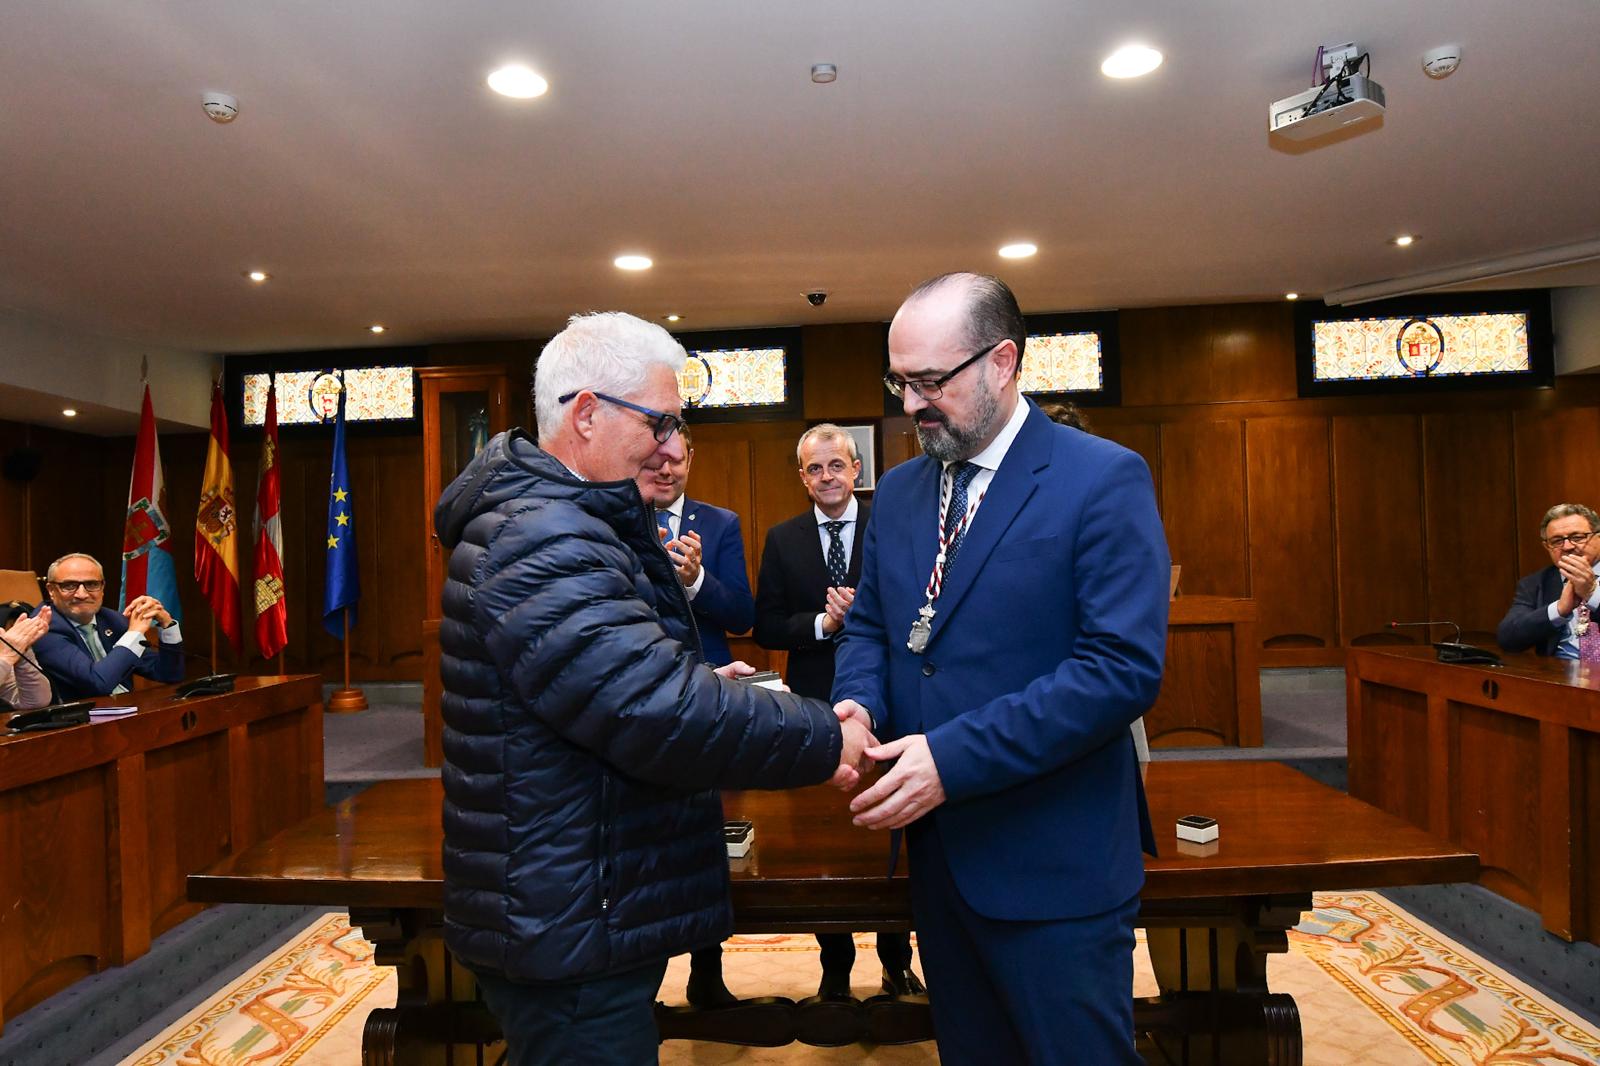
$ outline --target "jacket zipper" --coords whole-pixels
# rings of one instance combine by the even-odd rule
[[[601,907],[603,915],[608,914],[611,888],[611,859],[612,837],[611,814],[611,780],[609,774],[602,772],[602,805],[600,825],[601,832],[600,885],[602,894]]]

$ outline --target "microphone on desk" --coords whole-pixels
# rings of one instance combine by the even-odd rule
[[[1496,666],[1503,665],[1500,657],[1493,652],[1461,641],[1461,630],[1458,624],[1447,620],[1407,622],[1390,621],[1387,626],[1392,629],[1411,627],[1430,627],[1438,625],[1450,625],[1454,631],[1454,641],[1432,642],[1438,661],[1444,663],[1475,664]]]

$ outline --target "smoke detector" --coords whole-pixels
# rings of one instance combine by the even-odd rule
[[[237,98],[230,94],[212,91],[202,93],[202,107],[208,117],[220,124],[230,123],[237,117],[239,109]]]
[[[1423,70],[1429,77],[1437,80],[1447,77],[1459,67],[1461,61],[1462,49],[1460,45],[1446,45],[1431,49],[1423,54],[1421,61]]]

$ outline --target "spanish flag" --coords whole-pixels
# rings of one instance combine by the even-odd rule
[[[237,554],[237,518],[232,470],[228,450],[228,428],[220,382],[215,382],[210,412],[211,431],[196,523],[194,559],[196,580],[209,603],[220,626],[238,656],[242,649]]]

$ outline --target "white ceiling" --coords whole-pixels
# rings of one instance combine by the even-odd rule
[[[618,307],[651,316],[682,312],[681,328],[884,319],[917,279],[954,267],[998,270],[1032,311],[1272,298],[1291,288],[1307,294],[1600,237],[1600,125],[1592,117],[1600,5],[1591,0],[1417,0],[1124,2],[867,0],[528,3],[524,0],[277,0],[38,0],[8,4],[0,37],[0,306],[145,343],[213,352],[370,344],[369,322],[390,326],[381,344],[547,334],[574,310]],[[1315,46],[1349,40],[1366,45],[1390,106],[1382,123],[1307,151],[1266,134],[1267,104],[1307,87]],[[491,94],[482,76],[509,58],[532,63],[553,85],[547,98],[519,104]],[[1167,63],[1142,81],[1111,82],[1097,68],[1108,50],[1137,37],[1165,51]],[[1425,48],[1459,41],[1466,51],[1460,72],[1434,83],[1419,68]],[[205,119],[198,100],[206,88],[237,94],[242,115],[229,127]],[[616,253],[639,250],[655,257],[654,271],[628,276],[610,266]],[[1036,259],[1008,264],[993,251],[1013,238],[1038,242]],[[839,64],[837,84],[812,85],[807,70],[817,60]],[[1600,282],[1600,268],[1562,272],[1562,284]],[[814,286],[834,294],[815,312],[800,296]],[[1409,251],[1385,243],[1403,230],[1423,235]],[[275,276],[257,288],[240,276],[257,265]]]

